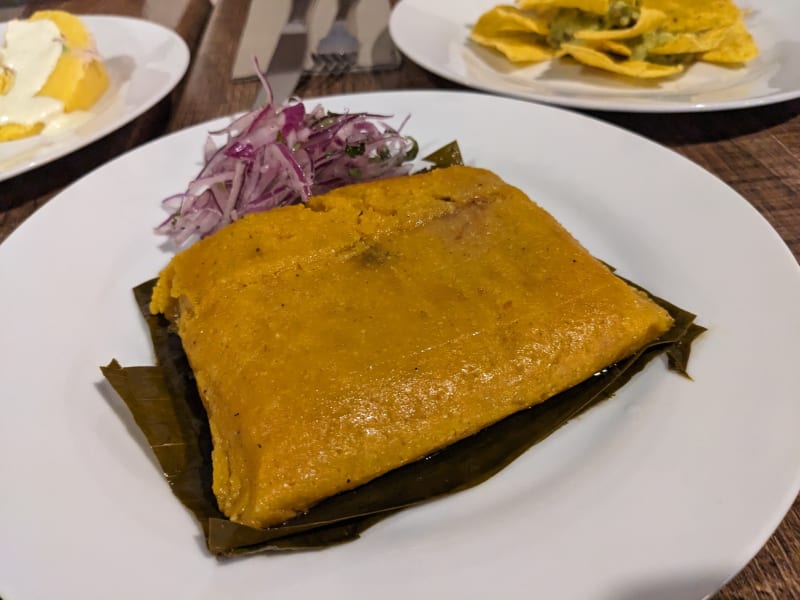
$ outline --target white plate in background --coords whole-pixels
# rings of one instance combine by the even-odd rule
[[[109,88],[90,110],[91,117],[76,129],[59,134],[34,136],[9,142],[0,142],[0,181],[4,180],[47,163],[81,148],[130,122],[153,106],[173,89],[185,73],[189,60],[189,51],[184,41],[174,32],[158,24],[144,20],[126,17],[80,15],[81,19],[94,37],[98,50],[105,64],[110,80]],[[6,24],[0,24],[0,39],[4,38]]]
[[[390,33],[397,46],[412,60],[433,73],[467,86],[486,91],[546,103],[578,108],[616,111],[673,113],[745,108],[784,101],[800,96],[800,13],[800,4],[795,0],[739,0],[737,4],[749,13],[745,20],[760,49],[760,56],[741,68],[730,68],[702,63],[694,64],[679,76],[661,81],[637,81],[583,66],[571,60],[556,60],[523,67],[515,66],[498,53],[468,41],[469,31],[480,15],[500,3],[496,0],[403,0],[394,8],[390,21]]]

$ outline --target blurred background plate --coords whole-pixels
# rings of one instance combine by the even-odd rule
[[[471,27],[482,13],[501,3],[496,0],[403,0],[395,7],[390,20],[390,33],[396,44],[407,57],[437,75],[476,89],[552,104],[586,109],[639,112],[690,112],[752,107],[800,97],[800,3],[795,0],[739,0],[736,5],[749,12],[745,21],[760,49],[760,56],[741,68],[735,69],[700,63],[692,65],[682,76],[660,82],[645,82],[625,79],[566,60],[551,61],[518,68],[498,54],[469,41]]]
[[[109,89],[90,110],[92,117],[78,128],[60,135],[32,137],[0,144],[0,181],[4,180],[59,158],[81,148],[130,122],[153,106],[173,89],[185,73],[189,62],[189,51],[181,37],[169,29],[148,21],[125,17],[79,15],[93,36],[108,71],[110,82]],[[5,23],[0,28],[0,40],[5,36]]]

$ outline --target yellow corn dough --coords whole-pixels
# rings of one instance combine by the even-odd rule
[[[537,404],[632,353],[667,330],[672,320],[662,308],[615,276],[542,209],[490,171],[455,166],[424,174],[345,187],[312,199],[308,205],[280,208],[243,218],[177,255],[163,271],[152,296],[151,311],[165,313],[176,323],[210,421],[213,444],[213,488],[222,511],[232,520],[258,528],[285,521],[333,494],[350,489],[474,433],[516,411]]]

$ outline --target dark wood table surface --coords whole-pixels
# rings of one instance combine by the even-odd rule
[[[172,0],[152,3],[145,0],[49,0],[27,3],[23,8],[1,8],[0,15],[5,20],[15,11],[25,14],[36,8],[61,8],[79,14],[103,13],[136,16],[156,21],[179,32],[192,50],[192,60],[186,77],[169,97],[129,125],[71,155],[0,184],[0,243],[40,206],[73,181],[117,155],[155,137],[215,117],[251,107],[257,93],[255,81],[231,82],[230,71],[248,9],[248,0],[219,0],[214,8],[205,0]],[[800,99],[771,106],[727,112],[678,115],[650,115],[597,112],[592,115],[643,135],[682,154],[725,181],[764,215],[786,242],[796,258],[800,257]],[[789,514],[758,555],[714,597],[720,600],[746,599],[777,600],[800,598],[800,501],[796,501]],[[295,93],[304,97],[363,91],[401,89],[457,89],[461,87],[435,76],[405,59],[401,69],[386,72],[350,74],[337,79],[314,76],[302,79]]]

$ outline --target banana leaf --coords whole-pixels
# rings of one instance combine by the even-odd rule
[[[134,292],[141,311],[149,326],[158,365],[146,367],[121,367],[115,359],[101,371],[128,406],[136,422],[145,434],[175,495],[196,516],[205,534],[209,552],[219,556],[231,556],[258,552],[323,548],[357,538],[363,530],[396,511],[479,484],[500,470],[528,449],[586,410],[608,398],[659,354],[665,354],[670,368],[686,376],[691,342],[705,329],[694,323],[695,315],[650,295],[669,312],[676,322],[671,330],[635,355],[538,405],[514,414],[472,436],[411,464],[398,468],[355,489],[327,498],[305,513],[277,526],[255,529],[232,522],[220,512],[212,491],[211,439],[207,419],[179,338],[162,315],[150,315],[148,306],[155,279],[137,287]]]
[[[463,159],[458,141],[452,141],[424,157],[422,160],[432,164],[432,168],[444,168],[457,165],[464,165]]]

